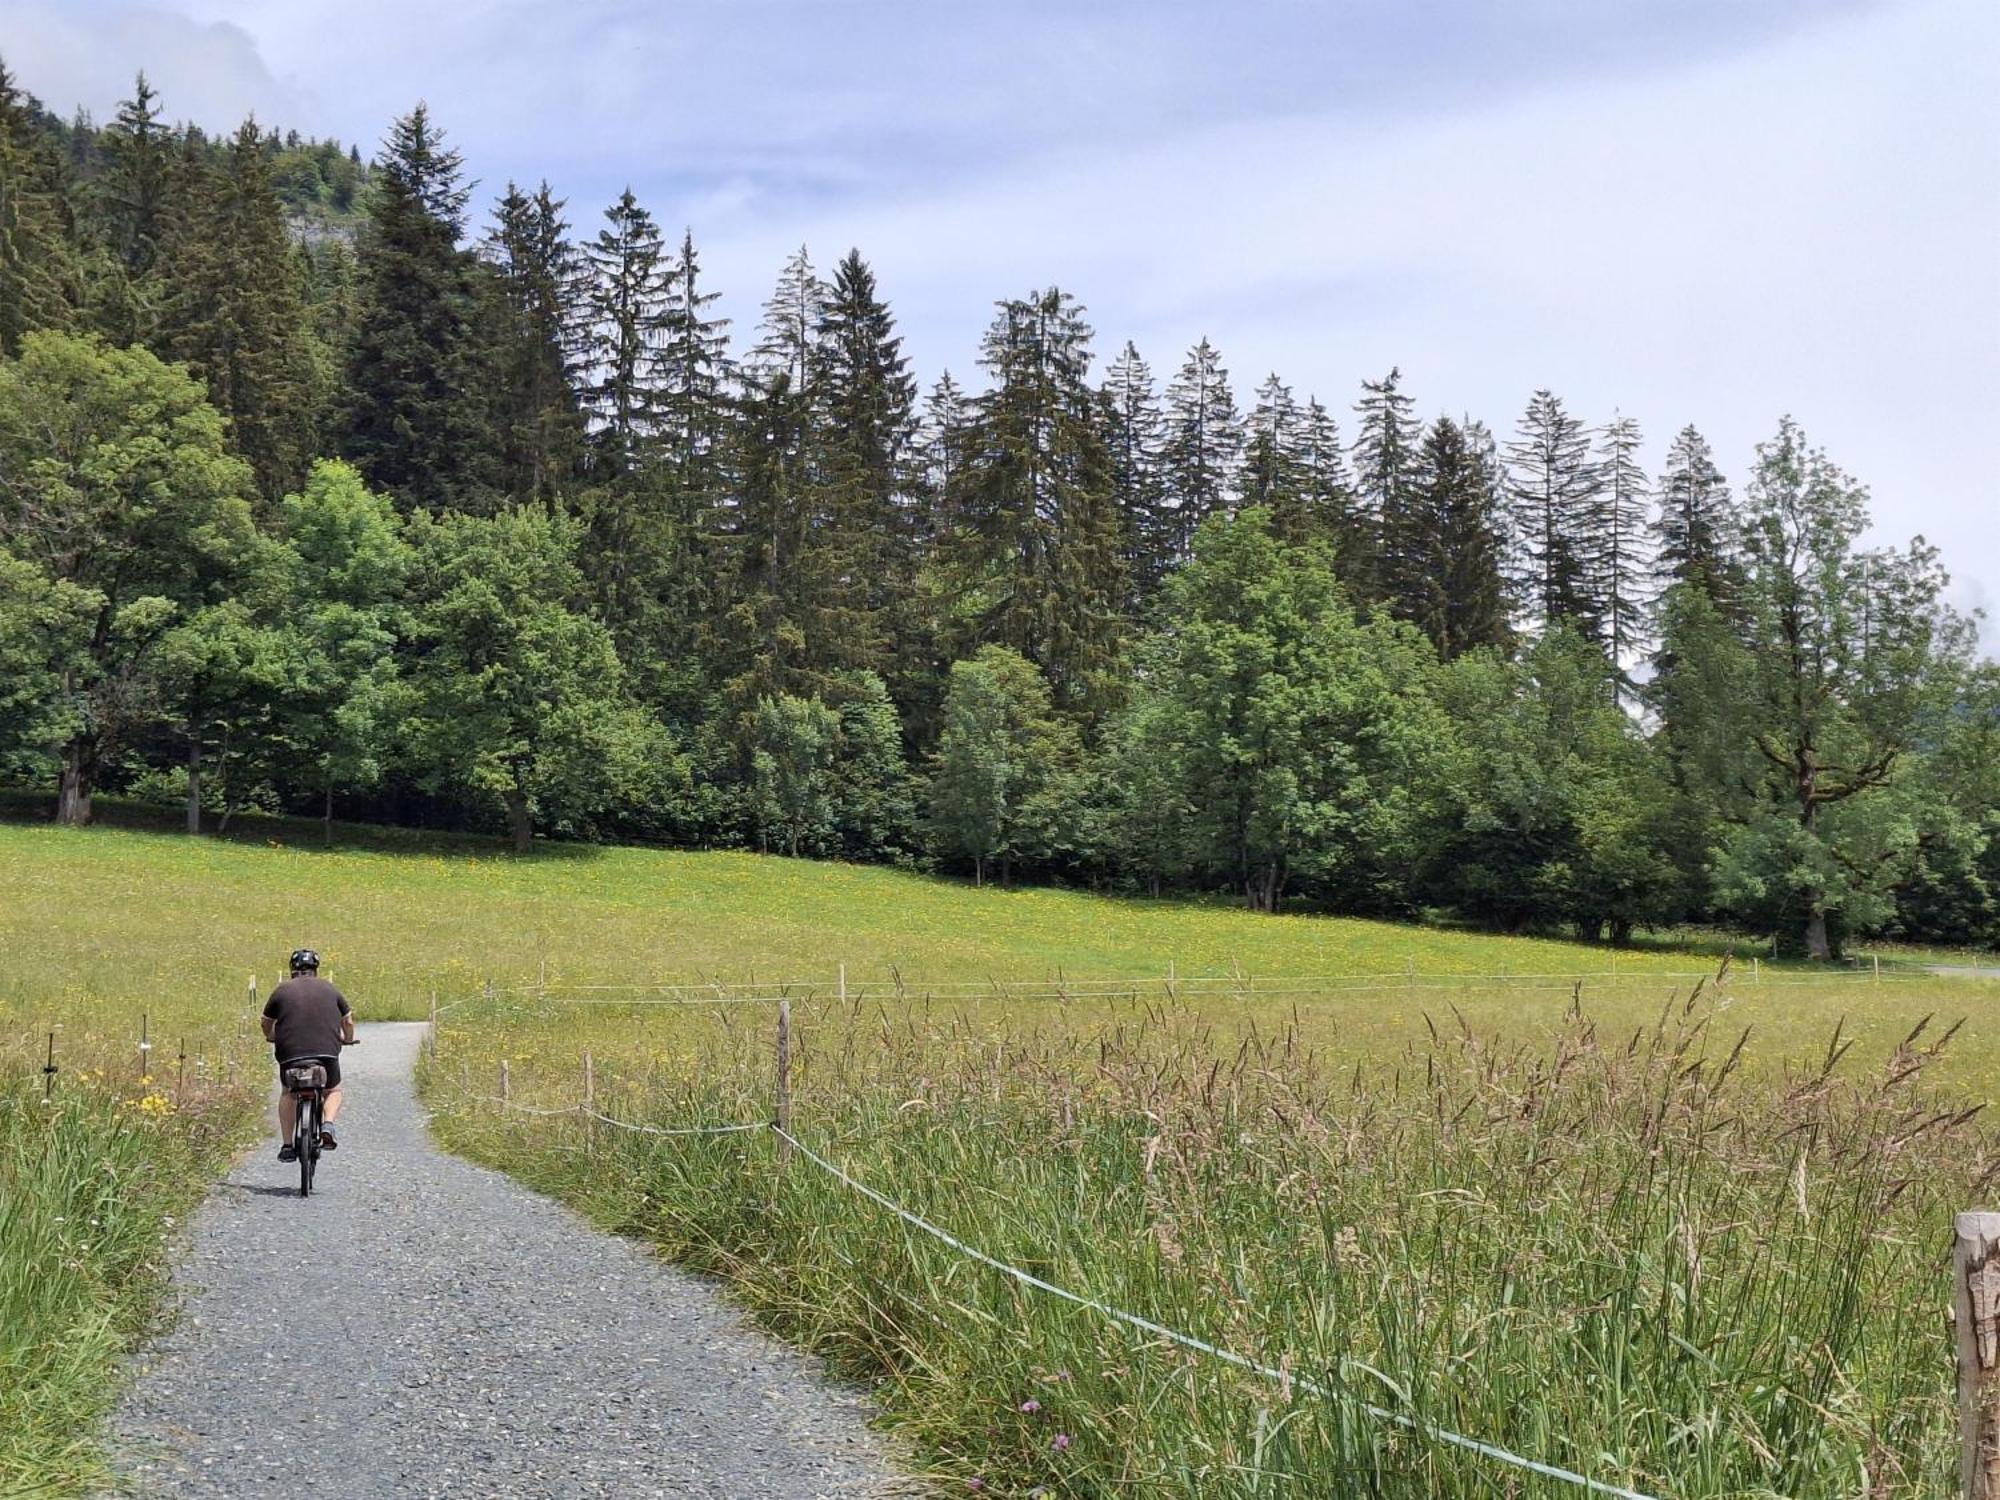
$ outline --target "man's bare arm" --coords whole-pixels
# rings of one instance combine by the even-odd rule
[[[275,1017],[266,1015],[260,1018],[262,1033],[267,1041],[275,1041],[275,1033],[277,1022]]]
[[[343,1040],[348,1043],[356,1042],[356,1019],[351,1009],[343,1018]]]

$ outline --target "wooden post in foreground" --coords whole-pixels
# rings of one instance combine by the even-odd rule
[[[838,998],[840,1003],[844,1005],[848,997],[846,971],[844,962],[838,965]]]
[[[1954,1285],[1958,1388],[1962,1447],[1961,1471],[1964,1500],[2000,1500],[2000,1212],[1968,1212],[1957,1215]]]
[[[502,1058],[499,1065],[499,1074],[500,1096],[503,1106],[510,1104],[511,1098],[510,1063],[508,1059]]]
[[[594,1150],[597,1136],[595,1115],[594,1061],[591,1053],[587,1049],[583,1054],[583,1103],[584,1123],[589,1149]]]
[[[792,1122],[791,1097],[791,1017],[789,999],[780,999],[777,1026],[775,1067],[776,1077],[776,1124],[779,1131],[790,1134]],[[791,1150],[789,1142],[781,1137],[779,1144],[779,1159],[782,1164],[790,1158]]]

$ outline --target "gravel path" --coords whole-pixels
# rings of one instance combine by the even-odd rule
[[[912,1493],[892,1480],[886,1444],[866,1427],[868,1404],[747,1324],[707,1285],[499,1175],[445,1153],[433,1143],[410,1081],[422,1025],[363,1026],[364,1044],[342,1058],[351,1087],[338,1152],[324,1159],[313,1199],[296,1197],[296,1169],[276,1162],[274,1141],[237,1166],[208,1198],[177,1276],[184,1300],[178,1327],[142,1359],[113,1427],[128,1451],[126,1473],[140,1495],[234,1497],[303,1489],[354,1497],[714,1497],[718,1500],[808,1500]]]

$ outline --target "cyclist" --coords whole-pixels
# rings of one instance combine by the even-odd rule
[[[342,1094],[339,1055],[342,1045],[356,1041],[354,1016],[347,1001],[330,982],[318,977],[319,955],[312,949],[295,950],[290,957],[290,977],[274,988],[263,1011],[262,1032],[273,1043],[281,1081],[279,1116],[282,1138],[279,1160],[289,1162],[298,1159],[294,1139],[297,1109],[296,1097],[281,1085],[286,1065],[312,1060],[325,1066],[327,1080],[321,1136],[323,1150],[338,1149],[331,1126],[341,1110]]]

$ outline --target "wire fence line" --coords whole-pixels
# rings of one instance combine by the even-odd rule
[[[1249,1372],[1278,1385],[1283,1392],[1299,1389],[1320,1398],[1348,1404],[1371,1418],[1483,1458],[1618,1500],[1660,1500],[1643,1492],[1550,1464],[1395,1410],[1244,1355],[1047,1280],[977,1248],[863,1182],[773,1121],[758,1121],[699,1127],[659,1127],[613,1118],[584,1103],[558,1108],[527,1106],[501,1096],[461,1093],[459,1098],[496,1105],[515,1114],[544,1118],[567,1116],[593,1120],[629,1132],[659,1137],[713,1136],[767,1132],[842,1185],[958,1253],[1028,1287],[1093,1312],[1105,1318]]]
[[[494,988],[440,1008],[438,1015],[483,999],[522,998],[565,1006],[685,1006],[771,1004],[783,1000],[856,1002],[886,999],[967,1002],[978,1000],[1077,1001],[1155,998],[1165,1000],[1233,998],[1300,999],[1343,994],[1378,994],[1402,991],[1447,994],[1477,987],[1516,993],[1570,993],[1579,988],[1631,988],[1703,981],[1718,987],[1812,986],[1850,982],[1880,982],[1885,972],[1895,977],[1913,972],[1875,964],[1824,972],[1772,971],[1754,956],[1747,965],[1703,970],[1614,969],[1568,973],[1446,973],[1415,970],[1315,975],[1153,975],[1013,980],[995,978],[923,980],[901,975],[863,979],[845,973],[780,981],[587,983],[543,980]]]

